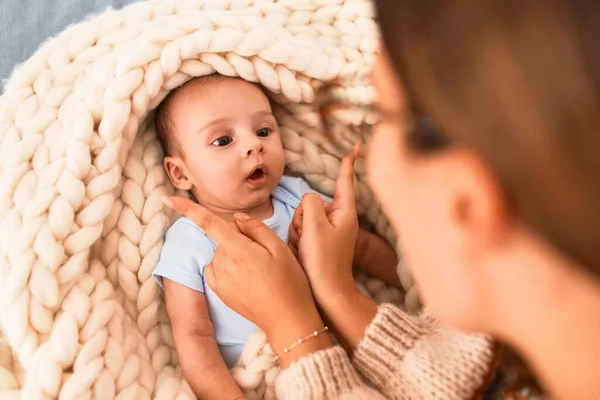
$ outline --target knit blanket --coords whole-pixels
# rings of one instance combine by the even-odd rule
[[[153,0],[92,16],[48,40],[30,59],[14,71],[0,100],[0,399],[183,399],[195,397],[180,373],[173,339],[161,292],[150,276],[161,251],[164,232],[175,217],[166,212],[159,199],[174,192],[163,169],[161,151],[155,136],[152,111],[170,91],[194,77],[216,72],[261,84],[270,94],[281,130],[289,170],[302,176],[321,192],[332,194],[341,152],[324,137],[314,106],[316,89],[322,84],[370,68],[377,46],[377,27],[369,0]],[[258,332],[249,342],[232,373],[249,398],[274,398],[273,383],[277,374],[265,336]],[[359,214],[372,223],[378,233],[394,242],[393,234],[365,182],[364,169],[359,159],[355,181]],[[400,293],[371,278],[358,277],[360,288],[380,301],[403,301]],[[349,84],[338,94],[356,102],[373,101],[369,85]],[[406,267],[399,270],[409,295],[409,308],[415,306],[416,293]],[[359,116],[341,112],[338,118],[349,125],[365,123]]]

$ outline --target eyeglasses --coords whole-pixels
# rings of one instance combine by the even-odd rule
[[[371,85],[367,74],[354,74],[348,77],[323,84],[318,90],[316,96],[316,108],[321,120],[321,128],[328,140],[340,151],[345,153],[358,141],[368,142],[373,126],[381,122],[393,123],[405,127],[407,147],[423,152],[439,149],[447,146],[451,143],[447,136],[443,134],[432,118],[414,108],[407,113],[395,113],[380,109],[375,103],[376,97],[375,88]]]

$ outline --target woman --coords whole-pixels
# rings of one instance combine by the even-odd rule
[[[379,93],[380,124],[374,130],[367,154],[371,184],[399,237],[429,312],[437,318],[409,317],[391,305],[377,306],[353,288],[350,260],[357,227],[351,175],[352,157],[343,161],[332,207],[326,211],[320,199],[307,195],[296,216],[302,228],[297,251],[303,270],[284,244],[260,222],[239,216],[239,233],[202,208],[182,199],[170,199],[169,205],[196,221],[220,246],[207,280],[224,302],[265,330],[284,370],[276,382],[280,398],[414,398],[467,399],[475,397],[484,386],[491,367],[493,350],[488,337],[455,333],[437,324],[465,331],[484,332],[512,345],[524,356],[547,390],[558,399],[600,399],[600,178],[600,134],[600,57],[594,41],[600,34],[594,23],[600,14],[597,2],[492,0],[474,2],[378,0],[377,5],[386,52],[379,57],[373,78]],[[315,302],[346,349],[332,345],[327,335],[319,334],[324,325]],[[414,129],[414,115],[424,115],[435,121],[434,128]],[[312,339],[296,342],[316,330]]]

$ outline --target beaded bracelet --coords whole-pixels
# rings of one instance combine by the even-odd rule
[[[328,331],[330,329],[326,326],[320,330],[316,330],[309,335],[296,341],[294,344],[287,348],[284,348],[283,352],[284,354],[299,346],[309,340],[318,336],[323,333]],[[278,355],[273,356],[273,363],[277,363],[279,359],[280,359],[282,355]]]

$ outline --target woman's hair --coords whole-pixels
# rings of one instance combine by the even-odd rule
[[[452,144],[473,147],[486,160],[502,184],[511,208],[520,219],[579,262],[600,275],[600,2],[583,0],[479,0],[475,1],[429,0],[376,0],[381,29],[388,53],[413,105],[434,120]]]

